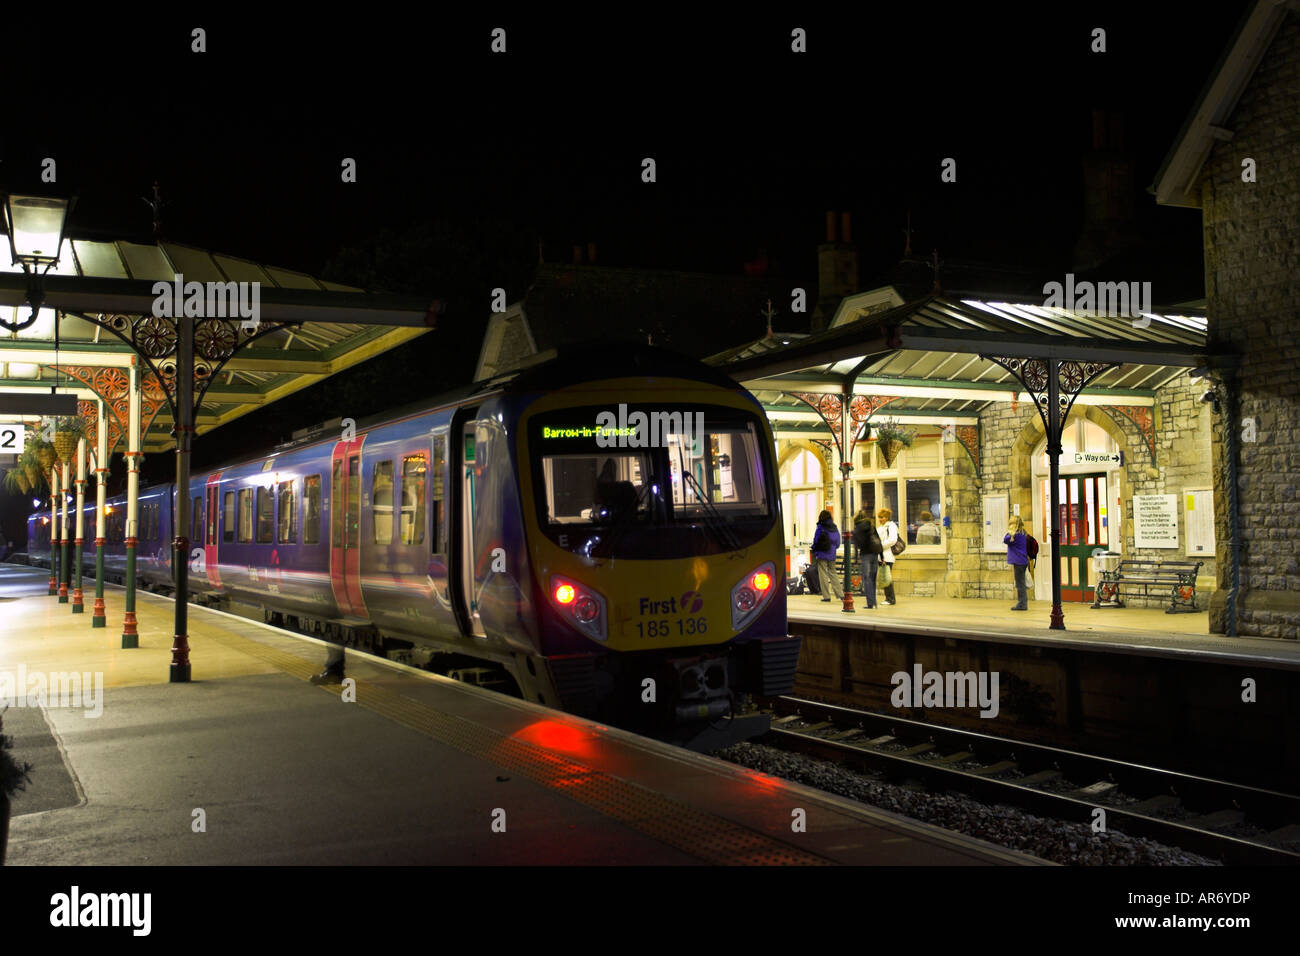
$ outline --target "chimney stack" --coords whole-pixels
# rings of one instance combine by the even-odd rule
[[[594,264],[596,260],[596,244],[593,242],[589,243],[587,248],[588,262]]]
[[[845,243],[851,243],[851,237],[850,212],[843,212],[841,220],[841,241]]]
[[[836,225],[836,214],[832,211],[827,211],[826,216],[826,243],[832,243],[836,241],[835,227]]]
[[[582,264],[582,247],[578,244],[573,244],[573,264]]]
[[[813,315],[811,327],[813,331],[825,328],[838,308],[842,299],[858,291],[858,261],[857,252],[851,241],[851,218],[848,212],[827,211],[826,216],[827,241],[818,247],[819,286],[818,303]],[[837,239],[837,223],[840,227],[840,234]]]

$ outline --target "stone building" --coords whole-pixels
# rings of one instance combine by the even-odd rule
[[[1300,228],[1300,11],[1295,3],[1260,0],[1247,12],[1157,175],[1153,190],[1161,204],[1200,209],[1203,223],[1205,284],[1211,348],[1218,358],[1214,382],[1221,411],[1212,424],[1218,591],[1211,605],[1212,631],[1295,639],[1300,628],[1300,503],[1295,495],[1300,478]],[[1231,508],[1235,470],[1236,514]]]

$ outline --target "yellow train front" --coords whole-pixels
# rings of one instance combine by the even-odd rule
[[[525,561],[532,595],[498,585],[517,576],[484,573],[477,606],[490,630],[509,630],[528,620],[537,649],[519,683],[544,700],[553,694],[564,709],[637,729],[688,729],[738,712],[747,696],[787,693],[793,682],[800,641],[787,632],[784,551],[772,433],[754,396],[712,369],[662,351],[643,349],[576,355],[523,375],[505,387],[499,415],[479,416],[481,443],[512,446],[519,523],[504,521],[501,550],[477,549],[484,564],[493,552],[501,564]],[[481,490],[496,498],[489,481]]]

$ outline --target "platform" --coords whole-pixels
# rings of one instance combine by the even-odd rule
[[[355,683],[355,703],[347,702],[340,686],[309,683],[322,670],[328,646],[228,614],[191,607],[192,683],[168,684],[172,602],[148,593],[138,594],[140,648],[120,649],[121,590],[109,591],[109,628],[96,629],[45,594],[46,571],[0,565],[0,672],[102,674],[101,716],[84,707],[12,705],[4,717],[4,731],[16,737],[18,756],[34,764],[32,785],[15,800],[9,845],[10,864],[940,864],[1036,864],[1042,861],[677,748],[390,662],[348,652],[347,674]],[[792,832],[795,809],[806,811],[807,832]]]
[[[885,628],[894,633],[939,634],[952,639],[1177,658],[1240,664],[1263,664],[1277,669],[1300,670],[1300,641],[1273,638],[1235,637],[1208,633],[1207,612],[1168,614],[1157,608],[1093,608],[1088,604],[1064,604],[1065,631],[1049,629],[1050,604],[1031,600],[1028,612],[1013,612],[1005,599],[903,597],[893,607],[880,602],[875,609],[868,609],[861,595],[854,595],[854,613],[845,613],[839,601],[824,603],[818,595],[790,595],[786,608],[793,631],[800,624],[836,625],[857,628]]]

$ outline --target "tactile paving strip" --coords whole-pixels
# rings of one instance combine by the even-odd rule
[[[357,704],[448,746],[512,771],[698,859],[714,865],[833,865],[834,861],[789,846],[766,835],[666,797],[647,788],[604,773],[528,743],[511,738],[367,682],[356,681]],[[320,664],[236,635],[213,632],[204,636],[263,661],[292,676],[308,681]],[[322,688],[340,695],[340,685],[323,684]]]

